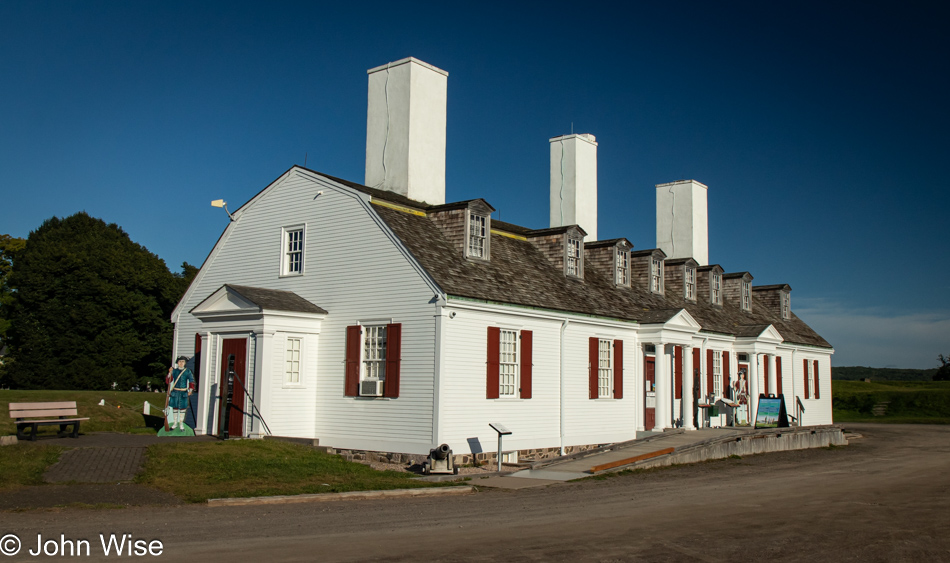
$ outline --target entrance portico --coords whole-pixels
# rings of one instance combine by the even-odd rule
[[[655,405],[655,422],[653,427],[646,430],[661,431],[667,428],[683,427],[688,430],[696,430],[693,414],[693,404],[696,399],[693,395],[693,352],[694,338],[701,327],[686,310],[682,309],[673,314],[666,322],[641,325],[640,339],[645,360],[645,374],[649,367],[646,363],[652,354],[655,385],[652,397],[648,388],[644,401],[644,418],[646,419],[652,398]]]
[[[296,341],[296,351],[309,351],[314,359],[322,322],[328,312],[291,292],[225,284],[192,309],[191,313],[201,321],[201,372],[207,375],[199,387],[198,410],[195,431],[200,434],[218,434],[227,426],[230,437],[248,436],[258,438],[275,431],[280,432],[281,420],[271,416],[274,393],[287,395],[286,390],[300,389],[307,374],[305,365],[289,375],[273,366],[284,366],[284,355],[288,341]],[[228,370],[233,370],[233,401],[231,409],[226,409]],[[299,378],[296,382],[289,378],[294,375]]]
[[[748,327],[754,329],[747,332],[755,335],[737,337],[734,344],[734,349],[739,359],[738,365],[748,365],[748,373],[746,378],[748,399],[749,424],[754,426],[755,422],[759,394],[766,392],[777,395],[782,391],[777,389],[776,362],[777,346],[782,344],[782,337],[772,325],[757,327]],[[741,360],[742,354],[746,354],[746,361]],[[737,385],[741,381],[737,373]]]

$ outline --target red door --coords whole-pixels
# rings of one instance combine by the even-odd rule
[[[219,434],[223,427],[223,420],[226,410],[226,402],[229,370],[233,368],[235,374],[231,407],[228,414],[227,426],[230,437],[242,437],[244,433],[244,417],[246,370],[246,356],[247,342],[246,338],[230,338],[223,340],[222,345],[221,367],[219,391]]]
[[[646,357],[645,360],[646,391],[645,395],[644,426],[644,430],[651,430],[656,426],[655,417],[655,406],[656,402],[655,383],[655,357]]]

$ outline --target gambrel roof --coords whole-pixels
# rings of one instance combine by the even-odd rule
[[[753,295],[752,312],[742,311],[738,304],[725,299],[721,307],[707,303],[687,301],[683,295],[657,295],[633,283],[631,287],[619,287],[613,283],[613,272],[601,271],[589,264],[585,268],[583,280],[569,277],[549,262],[528,237],[552,230],[534,230],[496,220],[491,221],[490,260],[469,260],[449,241],[436,223],[425,216],[426,212],[467,203],[430,206],[391,192],[376,189],[317,173],[329,179],[369,195],[376,201],[380,200],[424,212],[410,213],[390,206],[374,205],[376,211],[446,294],[457,297],[640,322],[644,324],[665,323],[684,308],[702,327],[701,332],[746,337],[757,336],[771,324],[786,342],[831,348],[830,344],[793,313],[790,319],[784,320]],[[652,249],[640,253],[657,251]]]

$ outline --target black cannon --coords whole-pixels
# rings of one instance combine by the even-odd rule
[[[431,449],[427,460],[423,464],[423,473],[427,475],[434,474],[458,474],[458,468],[454,462],[451,448],[446,444],[442,444],[436,448]]]

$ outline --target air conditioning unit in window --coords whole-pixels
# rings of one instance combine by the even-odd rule
[[[383,381],[375,379],[367,379],[360,382],[360,396],[374,396],[378,397],[383,395]]]

